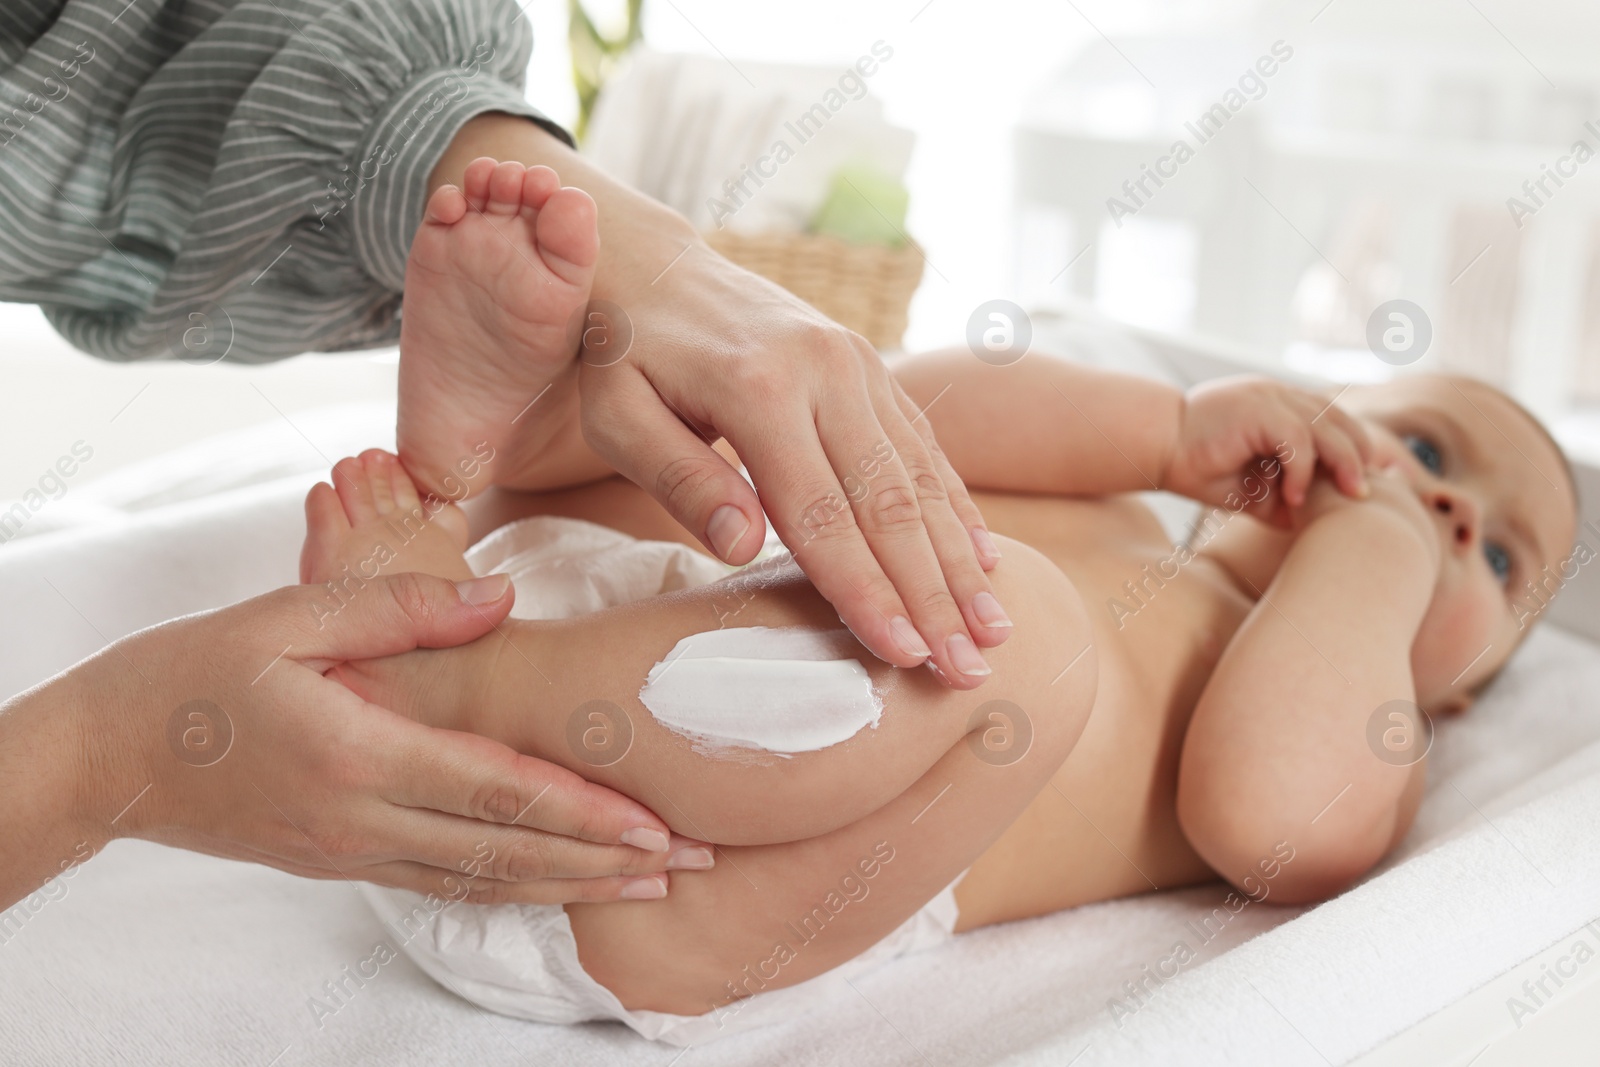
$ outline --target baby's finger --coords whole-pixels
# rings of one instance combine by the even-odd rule
[[[1353,497],[1364,498],[1369,492],[1365,471],[1371,461],[1372,447],[1370,436],[1359,421],[1335,405],[1331,405],[1313,421],[1313,427],[1323,433],[1335,436],[1347,446],[1338,453],[1340,461],[1337,465],[1326,457],[1321,457],[1329,470],[1334,472],[1336,483],[1343,492]]]
[[[1368,493],[1363,461],[1359,447],[1354,438],[1339,427],[1329,424],[1315,425],[1318,460],[1332,476],[1335,484],[1345,495],[1357,499],[1365,498]]]
[[[1311,427],[1303,422],[1297,422],[1283,434],[1290,451],[1287,458],[1280,458],[1283,471],[1280,485],[1283,496],[1283,503],[1290,508],[1298,508],[1304,503],[1307,491],[1315,471],[1317,459],[1316,440]]]

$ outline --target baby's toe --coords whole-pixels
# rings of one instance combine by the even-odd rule
[[[328,483],[318,483],[308,493],[305,503],[307,534],[300,560],[300,582],[315,583],[327,580],[343,540],[350,528],[344,508],[336,491]]]
[[[461,190],[452,184],[438,187],[429,198],[425,212],[425,221],[448,226],[459,222],[464,216],[467,210],[466,200]]]
[[[409,512],[421,506],[420,496],[412,479],[397,457],[391,456],[388,465],[388,470],[390,481],[390,490],[397,509],[403,512]]]
[[[543,208],[548,200],[561,188],[559,176],[549,166],[537,165],[527,169],[524,175],[521,195],[524,212],[537,211]]]
[[[538,247],[547,265],[569,284],[586,287],[591,283],[599,248],[596,205],[588,193],[573,187],[565,187],[550,196],[535,222],[535,234]]]
[[[523,164],[513,161],[503,161],[496,166],[489,181],[489,199],[484,211],[489,214],[512,215],[521,209],[522,191],[525,168]]]
[[[360,457],[365,471],[375,512],[379,516],[386,516],[395,510],[395,503],[392,492],[388,453],[376,449],[363,452]]]
[[[375,517],[376,511],[373,499],[371,483],[363,464],[359,459],[346,457],[335,464],[332,473],[332,481],[348,520],[353,525],[358,525]]]
[[[479,157],[468,164],[463,173],[462,190],[468,205],[475,210],[482,211],[489,199],[490,180],[498,166],[498,161],[490,157]]]

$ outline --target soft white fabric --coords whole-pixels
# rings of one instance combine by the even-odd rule
[[[441,909],[419,894],[371,886],[361,887],[396,945],[445,987],[490,1010],[533,1021],[564,1024],[614,1018],[645,1037],[684,1047],[797,1017],[848,994],[848,981],[894,958],[937,945],[952,936],[957,914],[953,891],[959,878],[868,951],[832,971],[788,988],[756,994],[727,1009],[694,1016],[630,1010],[582,969],[568,916],[560,906],[445,904]],[[733,570],[682,544],[639,540],[593,523],[558,517],[534,517],[500,528],[467,554],[475,574],[503,573],[511,575],[517,595],[513,615],[526,619],[559,619],[715,581]]]
[[[865,974],[819,1018],[809,1015],[695,1048],[682,1065],[966,1064],[1004,1062],[1165,1064],[1342,1063],[1579,928],[1600,909],[1596,848],[1600,659],[1594,643],[1542,626],[1475,709],[1439,730],[1418,825],[1385,867],[1349,894],[1313,910],[1247,906],[1133,1017],[1113,1020],[1113,1000],[1224,899],[1219,885],[1151,894],[973,932]],[[545,1025],[496,1016],[446,992],[403,957],[357,985],[349,976],[387,933],[354,888],[137,842],[117,842],[0,936],[0,1046],[8,1063],[160,1064],[219,1061],[291,1064],[670,1064],[674,1055],[613,1024]],[[293,580],[301,528],[300,501],[311,475],[298,475],[129,515],[113,524],[23,538],[0,548],[0,694],[15,693],[124,634],[182,612],[213,607]],[[307,453],[306,472],[322,461],[289,429],[283,440]],[[348,453],[311,432],[320,450]],[[349,991],[331,1001],[329,982]],[[1098,862],[1122,862],[1109,847]]]
[[[559,619],[589,613],[642,598],[706,584],[732,573],[734,569],[680,543],[643,541],[590,522],[558,517],[534,517],[515,522],[491,533],[469,551],[466,559],[475,574],[503,573],[512,577],[516,596],[511,616],[523,619]]]
[[[474,1003],[504,1015],[543,1023],[570,1024],[596,1020],[619,1020],[641,1036],[676,1046],[692,1046],[789,1020],[821,1025],[827,1016],[817,1013],[851,997],[850,983],[893,959],[939,946],[951,938],[958,913],[953,893],[959,877],[875,946],[843,965],[792,987],[762,993],[696,1017],[625,1008],[611,992],[592,979],[582,967],[569,919],[559,906],[447,904],[437,909],[418,894],[364,885],[361,890],[384,925],[384,937],[442,985]]]

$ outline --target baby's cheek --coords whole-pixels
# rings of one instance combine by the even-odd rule
[[[1419,690],[1425,693],[1442,691],[1470,665],[1481,664],[1493,658],[1482,653],[1502,642],[1501,631],[1508,618],[1503,598],[1492,588],[1479,588],[1477,583],[1450,583],[1447,578],[1436,595],[1421,626],[1413,651],[1413,666]],[[1471,677],[1462,679],[1463,683],[1472,683]]]

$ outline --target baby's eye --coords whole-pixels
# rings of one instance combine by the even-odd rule
[[[1508,579],[1511,572],[1511,558],[1506,549],[1497,542],[1485,541],[1483,545],[1484,553],[1492,572],[1502,584]]]
[[[1428,439],[1415,435],[1406,435],[1401,439],[1423,466],[1435,475],[1442,473],[1442,455],[1436,446]]]

